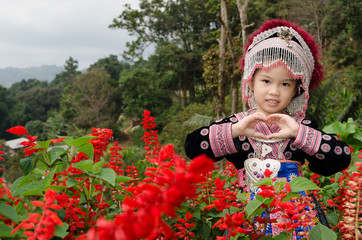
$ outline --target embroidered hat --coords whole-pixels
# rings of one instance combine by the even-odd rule
[[[262,69],[267,70],[279,65],[284,66],[292,77],[301,81],[302,93],[292,99],[286,110],[291,116],[298,115],[304,116],[308,105],[309,91],[319,85],[323,77],[322,65],[318,62],[319,56],[318,46],[313,38],[307,31],[288,21],[282,20],[268,20],[252,35],[248,44],[245,48],[244,55],[241,61],[241,66],[243,69],[242,92],[242,100],[248,100],[249,108],[256,108],[256,104],[254,99],[253,92],[249,89],[248,84],[252,78],[256,69]]]

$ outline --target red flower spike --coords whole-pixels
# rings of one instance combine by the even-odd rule
[[[197,174],[204,174],[214,169],[214,161],[204,155],[202,155],[193,159],[189,167],[189,171],[194,173]]]
[[[61,142],[65,139],[67,138],[65,137],[61,138],[51,140],[50,144],[51,143],[57,143]]]
[[[267,168],[264,172],[264,176],[267,177],[269,177],[274,173],[268,169]]]
[[[6,131],[10,133],[12,133],[18,135],[24,135],[28,133],[26,129],[22,126],[15,126],[17,127],[13,127],[7,130]]]

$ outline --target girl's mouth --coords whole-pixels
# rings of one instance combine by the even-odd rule
[[[272,104],[276,104],[280,102],[276,101],[278,100],[268,99],[267,102]]]

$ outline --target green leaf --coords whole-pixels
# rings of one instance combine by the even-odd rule
[[[311,240],[336,240],[337,238],[337,234],[332,230],[320,223],[313,228],[309,231],[309,236]]]
[[[22,169],[24,173],[24,175],[28,175],[33,169],[33,161],[34,157],[26,157],[28,158],[24,158],[20,160],[20,166]]]
[[[300,198],[298,197],[302,196],[300,194],[296,192],[291,192],[293,193],[287,193],[287,196],[284,198],[283,198],[282,202],[286,202],[289,201],[294,197]]]
[[[338,220],[338,216],[335,212],[331,212],[326,215],[328,222],[335,226],[338,225],[339,221]]]
[[[230,212],[230,214],[234,214],[236,212],[240,211],[240,208],[238,207],[230,206],[230,210],[229,208]]]
[[[97,162],[93,164],[92,171],[95,172],[100,171],[100,168],[106,163],[103,161],[99,161],[101,162]]]
[[[55,236],[60,238],[63,239],[70,233],[68,232],[67,231],[69,227],[70,226],[66,223],[64,221],[62,225],[57,225],[55,226],[55,230],[54,234]]]
[[[47,169],[45,170],[37,168],[36,167],[33,171],[33,175],[36,176],[40,176],[38,177],[43,176],[46,174]]]
[[[274,238],[270,236],[265,236],[261,238],[259,239],[261,240],[273,240]]]
[[[353,123],[353,119],[349,119],[347,123],[345,121],[344,123],[338,122],[333,123],[323,128],[323,131],[330,133],[339,134],[341,140],[351,145],[351,143],[356,141],[360,143],[362,141],[357,139],[361,138],[359,129],[357,125]]]
[[[340,134],[342,137],[342,133],[344,135],[348,135],[355,132],[356,130],[356,125],[355,125],[352,123],[342,123],[337,121],[329,125],[324,127],[323,130],[324,132],[332,134]]]
[[[16,211],[13,207],[8,205],[4,203],[1,203],[0,206],[0,215],[5,216],[3,217],[9,218],[13,221],[17,223],[18,221],[18,215]]]
[[[54,163],[62,154],[66,152],[67,151],[60,147],[55,147],[51,149],[48,153],[48,155],[50,159],[50,164]]]
[[[61,191],[67,189],[67,187],[65,186],[54,185],[50,185],[48,189],[53,189],[54,190]]]
[[[88,172],[92,169],[93,165],[93,161],[91,160],[85,160],[81,161],[77,163],[73,163],[73,167],[83,171],[84,172]]]
[[[18,188],[12,193],[14,195],[12,196],[17,196],[21,195],[25,196],[32,195],[42,195],[42,184],[39,182],[31,182],[23,186]]]
[[[353,136],[353,137],[362,142],[362,131],[358,131],[354,133]]]
[[[84,144],[77,149],[78,151],[83,153],[87,155],[90,160],[93,160],[94,150],[93,145],[91,143],[87,143],[85,144]]]
[[[0,238],[15,237],[14,234],[11,233],[12,229],[12,228],[6,225],[1,223],[0,226]]]
[[[39,160],[37,161],[36,162],[36,167],[41,170],[43,171],[47,171],[49,168],[43,161]]]
[[[265,185],[272,185],[272,183],[273,183],[271,178],[267,177],[268,178],[265,178],[255,183],[252,187],[260,186]]]
[[[63,143],[64,143],[69,147],[73,146],[72,145],[73,139],[72,137],[68,137],[65,139],[63,139]]]
[[[198,209],[197,207],[193,213],[193,218],[199,219],[200,221],[201,217],[200,219],[201,216],[199,207]]]
[[[50,187],[48,186],[50,186],[53,179],[54,175],[56,171],[56,169],[53,169],[50,173],[45,176],[42,182],[42,187],[43,191],[44,191]]]
[[[95,174],[96,177],[102,179],[107,182],[113,186],[115,185],[116,176],[116,172],[115,174],[114,170],[107,168],[103,168],[99,173]]]
[[[340,186],[336,183],[332,183],[331,186],[335,194],[336,193],[337,195],[337,193],[340,188]]]
[[[78,138],[72,141],[72,145],[75,147],[79,147],[89,142],[89,141],[94,139],[98,137],[94,136],[84,136],[79,138]]]
[[[288,237],[287,233],[283,232],[281,233],[276,236],[274,236],[276,237],[272,239],[281,240],[290,240],[290,237]]]
[[[73,179],[84,178],[89,176],[85,173],[81,173],[83,174],[69,175],[68,176],[69,178]]]
[[[27,184],[33,180],[33,176],[31,175],[28,175],[21,177],[16,180],[12,185],[10,189],[12,193],[18,188],[19,188]]]
[[[116,183],[125,182],[132,181],[135,179],[125,176],[121,175],[117,175],[119,176],[116,176]]]
[[[201,226],[198,229],[198,233],[201,237],[201,239],[209,239],[209,238],[211,231],[211,226],[210,222],[203,222]]]
[[[263,202],[257,199],[253,199],[253,200],[249,202],[246,206],[246,208],[247,218],[248,218],[252,215],[253,215],[254,212],[261,206]]]
[[[66,182],[67,187],[70,188],[80,183],[80,182],[77,181],[73,179],[68,179]]]
[[[303,177],[294,177],[290,183],[291,191],[292,192],[298,192],[310,190],[319,190],[320,188],[314,183],[308,179],[307,179]]]
[[[37,145],[33,146],[32,149],[45,149],[45,150],[49,147],[50,143],[50,140],[46,140],[48,141],[43,141],[37,142]]]

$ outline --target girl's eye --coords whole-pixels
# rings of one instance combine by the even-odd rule
[[[282,85],[286,87],[290,86],[290,84],[288,83],[282,83]]]
[[[271,81],[267,80],[262,80],[263,83],[269,83]]]

